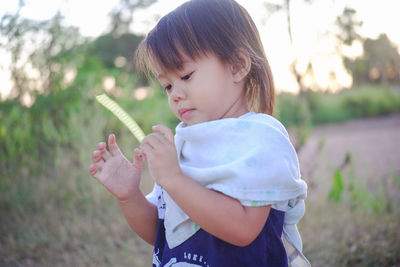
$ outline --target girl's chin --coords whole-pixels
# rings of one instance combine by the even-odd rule
[[[212,120],[200,119],[193,119],[191,120],[181,120],[188,126],[190,126],[202,123],[204,123]]]

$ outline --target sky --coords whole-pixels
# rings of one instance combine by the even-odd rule
[[[332,0],[316,1],[312,4],[307,4],[300,0],[292,0],[292,28],[294,46],[290,45],[284,13],[276,13],[270,16],[264,5],[264,0],[236,0],[247,9],[257,26],[269,61],[274,75],[277,90],[296,92],[298,87],[289,70],[289,66],[295,55],[298,59],[300,71],[305,71],[308,61],[312,58],[315,74],[315,78],[320,88],[334,90],[341,87],[347,87],[351,85],[351,78],[343,69],[340,58],[334,55],[334,40],[327,32],[333,29],[333,24],[337,16],[341,14],[346,5],[355,9],[357,18],[363,22],[360,32],[364,37],[375,38],[382,33],[386,33],[395,45],[400,45],[400,32],[397,27],[400,23],[400,0]],[[21,15],[27,18],[41,20],[51,18],[59,10],[65,17],[65,24],[79,27],[81,35],[95,37],[107,31],[109,23],[109,12],[118,4],[119,0],[109,0],[105,1],[91,0],[25,0],[26,5],[23,9]],[[145,34],[155,25],[157,19],[175,8],[186,0],[159,0],[147,9],[136,11],[132,31]],[[8,74],[4,68],[0,70],[0,93],[4,99],[9,89]],[[6,0],[0,6],[0,18],[7,12],[15,12],[19,0]],[[349,49],[349,54],[356,56],[362,52],[361,45],[356,45]],[[329,74],[330,71],[335,71],[337,82],[333,84]],[[3,64],[7,62],[8,58],[4,53],[0,51],[0,59]],[[282,3],[282,0],[270,0],[269,2]]]

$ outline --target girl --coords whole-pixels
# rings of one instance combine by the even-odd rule
[[[233,0],[193,0],[185,3],[161,19],[138,48],[137,59],[139,64],[157,77],[167,93],[170,107],[181,122],[177,127],[175,136],[170,129],[162,125],[154,126],[153,131],[134,152],[134,162],[130,163],[122,154],[113,135],[108,138],[109,152],[105,143],[99,143],[93,154],[93,163],[90,168],[91,175],[98,179],[117,199],[127,221],[135,232],[154,247],[153,266],[287,266],[289,260],[293,266],[310,265],[302,253],[302,241],[295,225],[303,215],[307,186],[300,176],[297,157],[283,126],[272,117],[274,102],[274,88],[272,76],[256,27],[246,10]],[[149,171],[156,183],[153,190],[146,198],[139,188],[143,160],[148,162]],[[281,237],[282,232],[291,249],[286,251]]]

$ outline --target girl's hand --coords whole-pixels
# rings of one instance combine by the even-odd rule
[[[157,125],[152,128],[155,133],[149,135],[142,141],[141,148],[145,155],[147,160],[150,173],[153,178],[157,184],[163,187],[167,183],[173,183],[175,178],[176,178],[181,174],[181,170],[179,166],[177,157],[177,153],[174,142],[174,135],[172,131],[167,127],[163,125]]]
[[[92,154],[93,165],[92,163],[89,169],[90,174],[102,183],[119,201],[123,201],[135,195],[140,190],[139,187],[141,177],[142,165],[143,161],[140,155],[140,149],[134,149],[134,164],[127,160],[120,150],[115,139],[115,135],[111,134],[108,139],[109,152],[106,149],[106,145],[103,141],[97,145],[97,149]]]

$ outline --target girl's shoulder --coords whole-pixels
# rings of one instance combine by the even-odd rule
[[[178,144],[182,140],[189,141],[203,144],[205,142],[210,142],[211,139],[216,143],[220,142],[220,139],[237,140],[235,139],[241,140],[244,138],[254,139],[256,137],[263,139],[269,139],[273,138],[282,139],[288,139],[288,134],[284,126],[275,118],[269,115],[261,113],[249,112],[237,118],[226,118],[210,121],[200,123],[188,126],[182,123],[177,126],[175,138]]]
[[[279,120],[272,116],[264,113],[258,113],[250,112],[238,118],[250,121],[264,126],[267,128],[272,128],[279,131],[281,133],[287,137],[288,137],[288,133],[286,129],[282,123]]]

